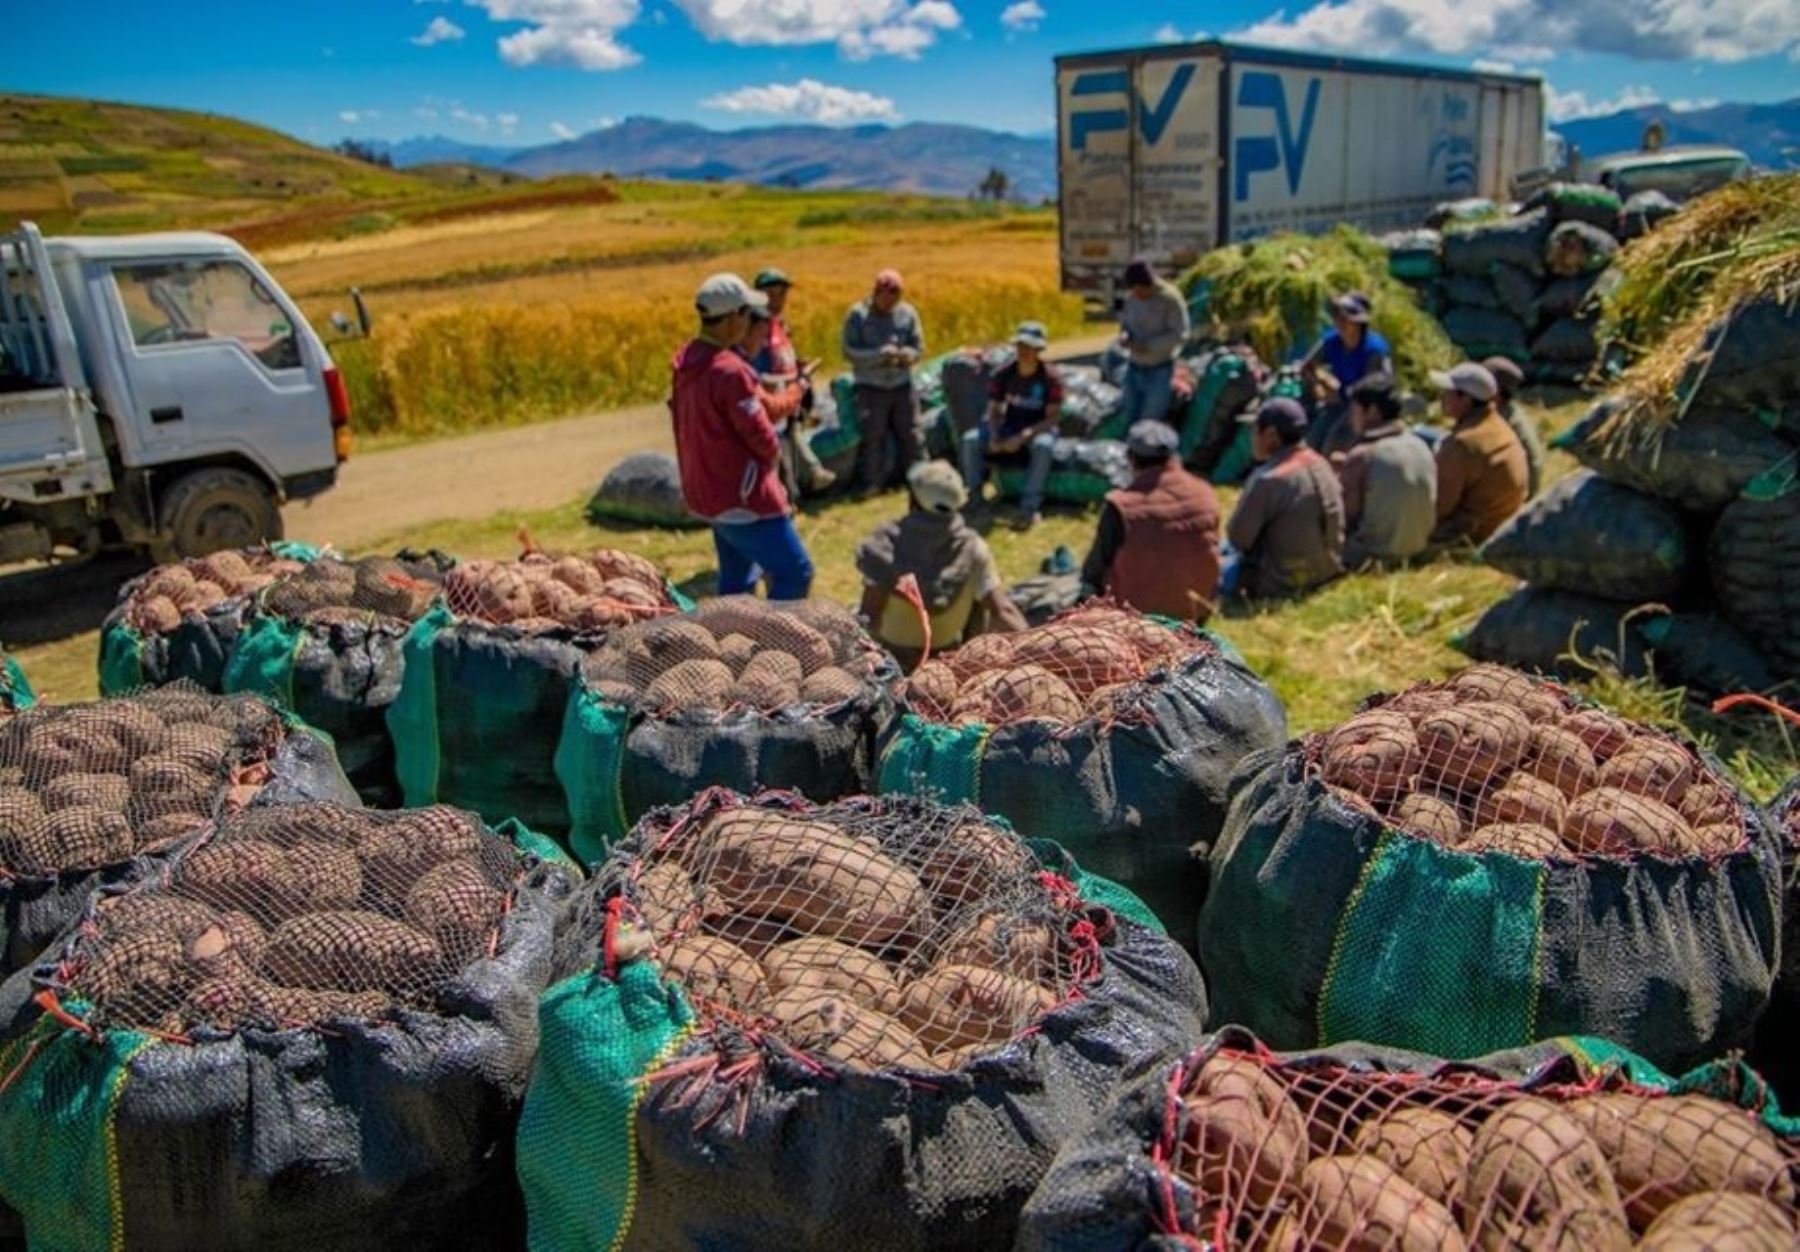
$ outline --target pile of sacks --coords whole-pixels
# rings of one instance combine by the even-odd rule
[[[1511,215],[1470,222],[1448,220],[1443,230],[1410,231],[1387,237],[1392,275],[1418,291],[1422,305],[1440,319],[1449,338],[1472,359],[1501,355],[1519,363],[1533,380],[1572,383],[1589,373],[1598,355],[1595,309],[1588,298],[1627,234],[1626,218],[1640,224],[1651,219],[1645,211],[1629,216],[1617,195],[1602,186],[1558,183],[1543,189]]]

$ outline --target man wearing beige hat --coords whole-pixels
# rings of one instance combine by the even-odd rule
[[[872,634],[910,671],[923,657],[927,638],[918,607],[898,595],[899,582],[908,574],[916,579],[929,625],[932,652],[954,648],[985,624],[989,630],[1012,631],[1026,629],[1025,618],[1007,594],[991,549],[960,515],[969,497],[960,474],[945,461],[926,461],[908,470],[909,512],[901,518],[878,527],[857,549],[856,566],[865,583],[860,608]]]
[[[882,475],[885,444],[890,435],[895,439],[901,474],[922,458],[918,428],[919,414],[912,372],[924,353],[922,326],[915,308],[902,299],[904,284],[899,272],[890,268],[879,271],[870,297],[854,305],[847,314],[842,337],[843,352],[853,369],[853,395],[860,433],[862,490],[866,493],[882,490],[888,485]]]
[[[1439,388],[1442,410],[1454,427],[1437,449],[1437,525],[1431,540],[1436,548],[1484,541],[1526,503],[1528,484],[1528,460],[1519,439],[1494,406],[1500,390],[1492,373],[1483,365],[1468,361],[1447,372],[1433,370],[1430,380]]]

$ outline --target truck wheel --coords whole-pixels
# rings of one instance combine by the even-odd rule
[[[263,481],[243,471],[226,467],[196,470],[177,480],[162,498],[159,510],[163,526],[150,546],[152,558],[160,564],[198,557],[222,550],[249,547],[283,537],[282,520],[273,494]]]

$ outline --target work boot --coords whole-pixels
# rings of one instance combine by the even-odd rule
[[[816,493],[822,493],[829,490],[838,480],[837,472],[827,468],[821,467],[813,473],[811,480],[811,490]]]
[[[1015,515],[1013,524],[1015,529],[1022,531],[1028,531],[1034,528],[1041,520],[1041,514],[1039,510],[1021,507]]]

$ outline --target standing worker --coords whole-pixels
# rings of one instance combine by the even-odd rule
[[[923,457],[917,429],[919,412],[912,371],[925,352],[922,328],[916,309],[902,299],[903,282],[899,273],[892,268],[879,271],[870,298],[851,307],[843,328],[843,351],[853,368],[855,405],[860,428],[862,489],[866,495],[888,486],[882,475],[884,446],[890,433],[896,442],[900,475]]]
[[[1527,499],[1535,498],[1540,490],[1546,453],[1533,416],[1517,405],[1516,399],[1525,384],[1524,374],[1518,364],[1508,357],[1494,356],[1481,362],[1494,377],[1498,388],[1496,409],[1521,443],[1527,461]]]
[[[1247,481],[1227,528],[1227,539],[1236,553],[1228,561],[1224,588],[1259,600],[1299,594],[1337,577],[1342,571],[1344,516],[1341,489],[1330,463],[1305,443],[1307,416],[1297,400],[1281,397],[1265,401],[1253,416],[1253,454],[1259,463]]]
[[[760,370],[756,363],[768,359],[768,346],[774,322],[768,306],[752,305],[750,327],[744,340],[734,350],[758,371],[765,410],[777,435],[780,451],[777,467],[778,477],[791,502],[802,497],[801,464],[796,448],[805,446],[805,440],[793,438],[801,424],[809,392],[807,376],[803,374],[773,374]]]
[[[1432,449],[1401,420],[1401,398],[1389,376],[1368,376],[1348,389],[1348,424],[1359,441],[1344,455],[1338,470],[1342,492],[1346,534],[1343,562],[1345,570],[1357,570],[1367,565],[1390,566],[1403,564],[1426,551],[1435,525],[1436,470]]]
[[[1056,369],[1041,357],[1048,343],[1046,330],[1040,321],[1021,322],[1012,338],[1016,358],[993,377],[989,390],[989,400],[984,421],[962,435],[961,468],[968,491],[978,501],[988,466],[1026,467],[1027,475],[1020,507],[1020,524],[1028,528],[1038,521],[1053,462],[1055,438],[1064,392]]]
[[[1210,484],[1185,470],[1176,456],[1179,435],[1168,424],[1144,419],[1128,429],[1126,443],[1133,479],[1127,487],[1108,493],[1080,579],[1087,594],[1103,594],[1143,611],[1202,624],[1215,609],[1221,572],[1219,502]]]
[[[1330,326],[1300,365],[1301,379],[1316,411],[1306,441],[1325,455],[1345,451],[1355,442],[1347,427],[1347,397],[1350,388],[1367,377],[1392,373],[1392,349],[1384,337],[1371,328],[1372,304],[1368,296],[1352,291],[1334,298],[1329,305]]]
[[[1119,341],[1128,354],[1120,417],[1129,426],[1143,419],[1169,421],[1173,397],[1174,362],[1191,329],[1187,305],[1178,287],[1157,275],[1151,261],[1140,256],[1129,264],[1123,277],[1128,293],[1121,308]]]
[[[784,314],[793,282],[782,270],[770,266],[757,274],[753,286],[767,298],[768,328],[765,343],[750,356],[753,366],[766,381],[800,382],[805,390],[799,413],[781,430],[788,448],[785,461],[794,486],[809,492],[824,492],[836,481],[836,474],[824,466],[813,451],[807,431],[813,425],[814,397],[813,377],[820,362],[816,360],[800,361]]]
[[[699,335],[681,348],[674,359],[671,408],[682,491],[688,509],[711,526],[719,567],[719,594],[748,594],[766,577],[770,600],[798,600],[809,595],[813,565],[792,520],[790,501],[777,476],[779,441],[765,405],[764,392],[751,365],[735,351],[749,332],[753,309],[767,302],[734,273],[709,276],[695,295],[700,321]]]
[[[1464,543],[1481,544],[1525,503],[1528,477],[1527,460],[1520,441],[1494,407],[1499,390],[1492,373],[1480,364],[1466,362],[1447,372],[1432,371],[1431,381],[1440,388],[1442,411],[1455,425],[1437,449],[1437,524],[1432,544],[1442,547]]]

